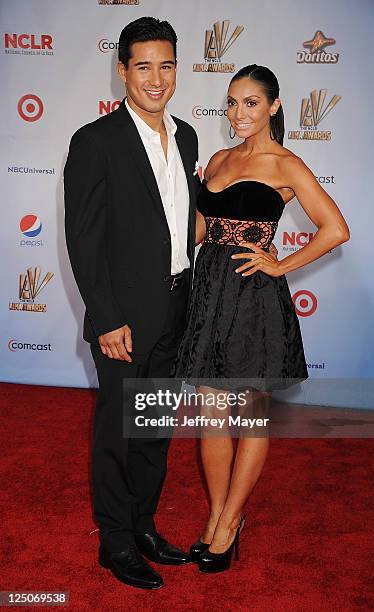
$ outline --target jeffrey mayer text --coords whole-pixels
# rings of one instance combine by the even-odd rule
[[[250,428],[257,427],[267,427],[270,418],[244,418],[240,416],[231,417],[231,415],[226,418],[215,418],[198,415],[194,417],[187,417],[185,414],[183,421],[177,417],[169,416],[164,415],[158,418],[148,418],[143,415],[138,415],[135,419],[135,425],[143,427],[160,427],[213,427],[221,429],[226,425],[231,426]]]

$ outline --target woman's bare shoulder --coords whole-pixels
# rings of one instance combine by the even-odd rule
[[[286,173],[291,172],[304,172],[309,170],[308,168],[301,158],[285,147],[280,146],[276,153],[276,159],[279,170],[280,170]]]
[[[213,154],[213,155],[210,159],[204,173],[204,177],[207,181],[212,175],[216,174],[218,168],[228,156],[230,152],[230,149],[222,149]]]
[[[277,159],[282,160],[301,159],[296,155],[290,150],[282,145],[278,144],[277,145],[277,146],[275,150],[274,149],[274,154],[279,158]]]

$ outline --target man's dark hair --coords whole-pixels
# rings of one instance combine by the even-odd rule
[[[123,63],[126,68],[131,57],[131,45],[138,42],[157,41],[168,41],[172,44],[175,58],[176,58],[176,48],[177,38],[174,28],[166,21],[161,21],[153,17],[142,17],[128,24],[122,31],[119,38],[118,55],[119,61]]]

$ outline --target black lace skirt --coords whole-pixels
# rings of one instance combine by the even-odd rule
[[[207,380],[220,379],[218,384],[210,384],[213,388],[230,389],[250,388],[265,391],[287,388],[308,378],[299,323],[285,276],[271,277],[260,271],[246,278],[234,271],[246,260],[232,260],[231,254],[243,252],[243,247],[204,242],[196,259],[193,289],[187,324],[174,367],[173,375],[193,385],[207,384]]]

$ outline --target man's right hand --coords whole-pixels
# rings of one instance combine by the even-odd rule
[[[128,354],[132,352],[132,336],[130,327],[126,325],[120,328],[99,336],[98,340],[103,354],[112,359],[117,359],[123,361],[132,362],[131,356]]]

